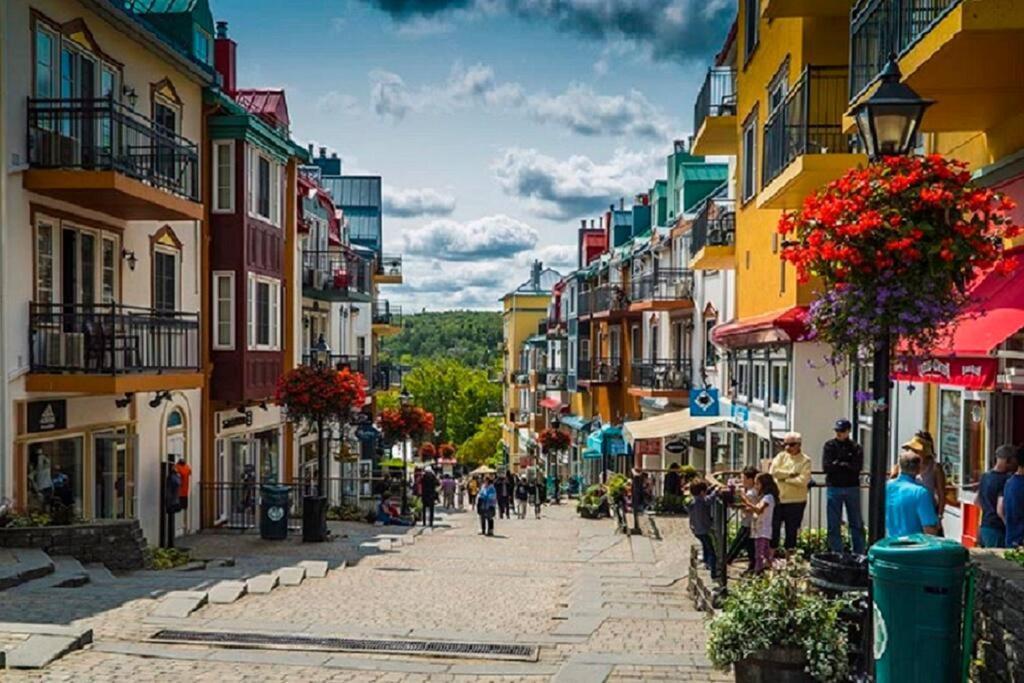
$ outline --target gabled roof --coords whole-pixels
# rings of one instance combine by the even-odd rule
[[[260,116],[273,125],[286,128],[289,126],[290,122],[285,94],[282,89],[240,89],[235,94],[235,100],[249,112]]]

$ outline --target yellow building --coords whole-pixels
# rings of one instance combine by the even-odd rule
[[[539,426],[530,424],[530,417],[540,412],[536,404],[537,374],[531,372],[531,362],[537,362],[537,358],[524,350],[527,340],[538,335],[546,335],[548,312],[553,288],[562,276],[552,269],[545,269],[539,261],[535,261],[528,280],[502,298],[503,324],[503,404],[505,408],[503,423],[503,444],[509,465],[516,468],[531,452],[530,428]]]

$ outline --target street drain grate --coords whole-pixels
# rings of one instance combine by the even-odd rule
[[[414,568],[402,567],[375,567],[374,570],[378,571],[401,572],[417,572],[418,570]]]
[[[414,655],[441,657],[513,660],[534,662],[538,660],[539,648],[533,645],[480,643],[416,640],[391,640],[252,633],[198,631],[165,629],[156,633],[151,640],[192,644],[203,644],[242,648],[267,648]]]

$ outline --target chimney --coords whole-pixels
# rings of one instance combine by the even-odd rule
[[[307,147],[310,157],[314,157],[314,147],[313,143],[308,143]]]
[[[620,204],[619,202],[620,207],[620,211],[624,211],[625,210],[624,201],[625,203],[624,197],[620,197]]]
[[[237,89],[236,74],[236,59],[237,43],[228,37],[228,25],[226,21],[216,21],[216,36],[214,50],[214,59],[215,69],[221,77],[223,91],[229,95],[233,96]]]
[[[336,152],[332,152],[331,155],[331,159],[338,159],[338,156]]]
[[[674,153],[683,153],[687,152],[687,145],[686,141],[678,139],[674,141]]]
[[[595,225],[596,219],[592,219],[594,218],[590,219],[590,229],[593,230],[595,229]]]
[[[534,290],[538,291],[541,289],[540,284],[541,280],[542,264],[540,260],[534,260],[531,271],[531,283]]]
[[[319,157],[322,158],[326,158],[327,150],[326,146],[322,146],[320,147],[319,148]]]

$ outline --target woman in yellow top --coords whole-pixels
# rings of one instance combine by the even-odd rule
[[[784,546],[787,552],[796,548],[799,528],[800,529],[808,496],[808,487],[811,480],[811,459],[802,451],[802,436],[796,432],[789,432],[783,438],[784,450],[773,458],[769,467],[769,471],[777,482],[780,493],[780,500],[774,511],[772,523],[772,548],[778,548],[783,522],[786,527]]]

